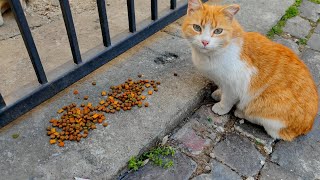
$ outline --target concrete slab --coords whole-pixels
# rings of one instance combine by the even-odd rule
[[[193,110],[202,99],[207,82],[193,67],[189,54],[176,57],[169,65],[155,63],[155,59],[163,56],[147,48],[142,43],[86,77],[36,108],[1,130],[0,135],[0,167],[2,177],[6,179],[28,179],[32,178],[45,179],[70,179],[74,177],[89,177],[93,179],[112,178],[124,167],[131,156],[138,154],[140,150],[155,141],[157,137],[162,136],[171,130]],[[107,129],[99,127],[85,140],[78,143],[67,143],[65,148],[49,145],[49,139],[46,135],[45,127],[49,125],[49,119],[57,116],[56,111],[61,107],[72,102],[79,104],[83,101],[72,94],[74,89],[79,90],[80,96],[88,95],[91,102],[97,104],[101,98],[100,94],[102,90],[106,90],[112,85],[120,84],[130,77],[135,77],[141,72],[145,78],[162,81],[158,92],[148,99],[151,107],[147,108],[107,115],[107,121],[111,124]],[[165,33],[158,33],[155,37],[151,38],[148,43],[158,44],[160,48],[169,46],[174,51],[177,46],[177,41],[171,42],[163,36],[171,36]],[[14,139],[10,136],[19,132],[19,138]],[[173,72],[177,72],[180,76],[173,76]],[[90,84],[96,80],[96,87]]]

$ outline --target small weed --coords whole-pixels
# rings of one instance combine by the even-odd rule
[[[263,145],[263,144],[260,139],[255,139],[255,144],[258,145]]]
[[[13,134],[12,137],[13,139],[17,139],[19,136],[19,134]]]
[[[154,148],[147,152],[142,154],[139,158],[133,157],[132,156],[128,163],[128,167],[129,169],[138,170],[138,169],[146,164],[145,161],[148,160],[152,162],[156,165],[165,168],[169,168],[173,166],[174,164],[172,160],[168,160],[168,159],[164,157],[169,156],[174,156],[175,152],[175,151],[172,147],[168,146],[163,147],[162,146]]]
[[[300,40],[299,38],[298,44],[301,45],[306,45],[307,43],[307,39],[301,38]]]
[[[212,123],[210,122],[212,122],[212,118],[211,117],[207,117],[208,122]]]
[[[318,4],[320,4],[320,0],[309,0],[312,2]]]
[[[285,13],[277,24],[271,28],[271,29],[267,34],[267,38],[268,36],[271,40],[275,35],[279,35],[284,31],[282,30],[286,23],[288,19],[292,18],[298,15],[299,15],[299,11],[298,7],[299,7],[302,1],[303,0],[296,0],[294,4],[287,9]]]

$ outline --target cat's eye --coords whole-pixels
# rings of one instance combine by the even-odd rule
[[[214,34],[220,34],[224,31],[223,30],[222,28],[218,28],[214,30]]]
[[[201,32],[201,26],[197,25],[198,24],[193,24],[193,29],[198,32]]]

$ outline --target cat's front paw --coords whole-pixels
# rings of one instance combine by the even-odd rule
[[[245,119],[245,117],[243,111],[242,111],[238,109],[236,109],[234,113],[235,116],[241,119]]]
[[[230,108],[223,106],[223,104],[219,102],[220,103],[216,103],[212,108],[212,111],[217,114],[219,115],[223,115],[228,113],[229,112],[231,108]]]
[[[211,95],[212,98],[216,101],[220,101],[221,99],[221,89],[218,89],[214,91]]]

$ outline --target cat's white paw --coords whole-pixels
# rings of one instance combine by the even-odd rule
[[[245,119],[244,113],[240,110],[238,109],[236,109],[234,113],[235,116],[241,119]]]
[[[226,107],[221,104],[223,103],[218,102],[220,103],[216,103],[212,108],[212,111],[217,114],[219,115],[223,115],[228,113],[230,110],[230,108],[226,108]]]
[[[211,95],[212,98],[216,101],[220,101],[221,99],[221,89],[218,89],[214,91]]]

